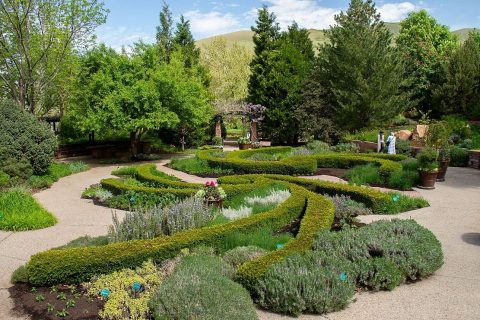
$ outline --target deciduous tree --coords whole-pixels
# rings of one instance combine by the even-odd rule
[[[77,49],[83,48],[92,41],[95,28],[106,20],[106,12],[100,0],[6,0],[0,2],[0,78],[9,95],[23,108],[32,113],[43,114],[48,112],[42,104],[46,98],[44,94],[55,92],[56,80],[62,75],[62,71],[70,67],[68,62]]]

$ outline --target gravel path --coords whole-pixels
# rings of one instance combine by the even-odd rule
[[[404,285],[391,292],[365,293],[357,295],[357,301],[353,303],[345,310],[337,313],[329,314],[325,317],[303,315],[301,319],[480,319],[480,171],[471,169],[450,168],[446,183],[439,183],[436,191],[419,191],[420,195],[429,200],[431,207],[418,210],[395,216],[395,218],[413,218],[434,232],[442,243],[445,256],[445,265],[433,277],[411,285]],[[46,229],[23,232],[0,232],[0,319],[26,319],[25,316],[11,314],[12,305],[7,291],[11,273],[19,266],[25,263],[32,254],[54,247],[62,245],[78,237],[86,235],[95,236],[106,234],[108,226],[111,222],[111,209],[94,205],[92,201],[80,198],[82,192],[86,187],[110,176],[111,171],[119,166],[99,166],[82,173],[63,178],[48,189],[34,195],[42,205],[57,217],[58,221],[57,225]],[[168,160],[157,161],[158,169],[189,182],[202,183],[210,179],[193,176],[164,167]],[[258,313],[261,319],[285,319],[289,318],[260,311]],[[390,217],[368,216],[362,218],[367,222]],[[322,179],[327,177],[313,177]]]

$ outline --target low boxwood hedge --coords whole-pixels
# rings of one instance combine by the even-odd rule
[[[306,188],[316,193],[327,194],[331,196],[340,195],[345,195],[350,197],[355,201],[363,203],[368,207],[372,209],[375,214],[386,214],[390,213],[385,210],[386,205],[391,204],[393,201],[389,194],[370,188],[363,187],[346,184],[303,178],[280,175],[263,175],[265,178],[274,180],[283,181],[296,184]],[[219,178],[218,181],[223,184],[244,183],[251,183],[257,179],[257,175],[244,175],[242,176],[228,176]]]
[[[357,165],[362,165],[372,163],[378,166],[380,171],[383,175],[387,176],[394,172],[402,170],[402,166],[397,162],[406,159],[406,156],[398,155],[370,154],[360,154],[332,153],[313,155],[302,155],[285,158],[278,161],[259,161],[246,159],[255,153],[280,154],[285,153],[291,150],[291,147],[273,147],[260,149],[236,151],[231,152],[224,158],[216,157],[212,151],[198,151],[197,156],[201,159],[206,160],[211,166],[234,170],[236,173],[249,174],[249,173],[256,174],[260,173],[267,174],[300,175],[309,175],[314,174],[317,168],[351,168]]]
[[[306,201],[310,194],[306,189],[289,183],[289,187],[292,196],[276,208],[267,212],[220,225],[185,231],[171,236],[161,237],[149,240],[143,240],[115,243],[100,247],[73,248],[57,250],[50,250],[33,255],[27,265],[27,271],[29,283],[35,286],[46,286],[60,283],[73,284],[88,280],[95,275],[107,273],[125,268],[134,268],[149,259],[160,261],[176,256],[181,249],[193,247],[200,245],[208,245],[213,246],[229,234],[239,231],[246,231],[265,226],[269,226],[273,228],[280,228],[301,217],[305,211]],[[187,189],[179,189],[180,192]]]
[[[173,188],[194,188],[198,189],[202,186],[201,184],[191,183],[169,179],[164,178],[154,174],[156,168],[154,164],[146,164],[137,167],[137,171],[135,176],[137,180],[144,182],[148,182],[160,188],[164,187]]]
[[[282,260],[288,255],[297,252],[303,252],[312,248],[313,242],[318,232],[323,229],[330,229],[333,223],[334,217],[334,206],[332,202],[324,197],[309,191],[307,197],[307,204],[305,213],[300,225],[300,229],[296,237],[287,243],[284,247],[259,258],[248,262],[240,266],[237,272],[236,276],[239,281],[248,288],[252,288],[271,265]]]

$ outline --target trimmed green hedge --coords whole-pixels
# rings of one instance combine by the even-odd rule
[[[288,255],[297,252],[302,252],[311,249],[317,233],[323,229],[330,229],[333,223],[334,217],[334,206],[331,201],[320,195],[308,191],[307,200],[307,205],[305,213],[300,225],[299,231],[296,237],[287,243],[285,247],[272,252],[264,256],[248,262],[240,266],[237,272],[236,276],[239,281],[248,288],[252,288],[269,267],[275,263],[280,261]]]
[[[169,179],[158,176],[153,173],[156,169],[155,164],[146,164],[138,166],[137,171],[135,176],[137,180],[144,182],[148,182],[153,183],[156,187],[185,188],[195,188],[197,189],[203,186],[201,184],[191,183]]]
[[[253,230],[260,227],[267,226],[274,228],[280,228],[301,217],[305,211],[306,201],[310,194],[307,190],[295,185],[289,185],[292,196],[273,210],[257,215],[220,225],[190,230],[166,237],[161,237],[149,240],[143,240],[115,243],[99,247],[72,248],[57,250],[50,250],[33,255],[27,265],[27,270],[29,283],[35,286],[45,286],[62,283],[71,284],[85,281],[96,275],[107,273],[125,268],[134,268],[149,259],[160,261],[171,258],[177,255],[181,249],[202,245],[214,246],[226,236],[235,232]]]
[[[120,179],[109,178],[101,180],[102,187],[110,191],[114,194],[120,194],[131,190],[139,192],[161,194],[172,194],[182,198],[194,195],[198,190],[199,188],[194,189],[190,188],[191,189],[183,188],[185,189],[163,188],[155,188],[151,187],[135,186],[127,185]]]
[[[282,159],[278,161],[258,161],[246,159],[250,156],[256,153],[279,154],[285,153],[293,149],[290,147],[274,147],[268,148],[230,152],[227,156],[223,158],[215,157],[213,151],[198,151],[197,156],[201,159],[206,160],[210,166],[217,167],[224,169],[231,169],[238,173],[248,174],[249,173],[256,174],[260,173],[267,174],[300,175],[309,175],[314,174],[317,168],[351,168],[357,165],[362,165],[372,163],[378,166],[380,171],[383,175],[387,176],[394,172],[402,170],[402,165],[396,162],[406,159],[406,156],[398,155],[370,154],[356,154],[336,153],[302,156],[295,156]]]
[[[340,195],[350,196],[355,201],[363,203],[368,207],[372,209],[375,214],[386,214],[385,207],[393,202],[392,201],[391,196],[386,193],[370,188],[357,186],[346,184],[303,178],[280,175],[263,175],[265,178],[293,183],[306,188],[316,193],[327,194],[331,196]],[[219,178],[218,181],[223,184],[246,183],[251,183],[256,180],[257,175],[244,175],[242,176],[228,176]]]

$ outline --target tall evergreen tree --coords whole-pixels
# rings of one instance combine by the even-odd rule
[[[397,46],[401,53],[406,65],[405,74],[406,77],[413,77],[413,81],[410,88],[414,95],[415,102],[414,107],[424,112],[431,111],[433,116],[438,116],[440,112],[437,105],[433,103],[433,91],[437,89],[444,83],[445,79],[444,65],[448,62],[448,58],[454,51],[457,46],[457,38],[449,31],[448,27],[440,24],[425,10],[420,10],[422,11],[410,13],[408,17],[401,22],[401,29],[396,41]]]
[[[300,129],[297,121],[295,115],[296,110],[302,99],[302,91],[304,86],[305,80],[310,72],[314,59],[313,45],[309,37],[309,32],[305,29],[300,29],[295,22],[287,31],[281,34],[274,44],[275,50],[266,52],[267,62],[267,70],[260,89],[264,91],[257,101],[261,104],[266,107],[265,118],[262,124],[262,132],[268,136],[274,144],[294,144],[298,143],[299,133]]]
[[[404,110],[409,104],[409,93],[402,90],[403,80],[403,66],[398,61],[396,51],[391,45],[392,35],[381,20],[372,0],[352,0],[347,11],[341,13],[335,17],[336,25],[326,32],[329,41],[320,48],[319,55],[316,64],[304,93],[305,100],[300,109],[309,113],[318,110],[311,115],[320,119],[322,124],[331,126],[331,122],[335,123],[337,130],[355,130],[386,122]],[[315,131],[319,132],[323,129],[317,127]]]
[[[160,24],[157,28],[156,38],[159,54],[162,60],[168,63],[170,60],[171,53],[173,48],[173,23],[172,14],[167,3],[165,1],[162,10],[160,13]]]
[[[196,47],[195,41],[191,32],[190,21],[185,19],[186,18],[182,15],[179,22],[177,23],[173,41],[174,46],[182,51],[183,55],[185,59],[185,66],[188,68],[199,63],[200,55],[200,49]]]
[[[480,117],[480,32],[471,32],[468,38],[462,45],[452,56],[446,67],[446,81],[444,85],[435,91],[435,102],[442,107],[441,112],[444,114],[454,114],[456,113],[465,115],[469,117]]]
[[[273,50],[275,41],[277,40],[280,34],[280,29],[276,20],[276,16],[272,13],[269,12],[267,6],[262,6],[264,7],[258,10],[258,17],[256,21],[256,25],[251,28],[254,33],[253,40],[255,47],[254,49],[255,55],[250,65],[251,71],[248,88],[249,92],[248,100],[253,103],[261,103],[261,100],[265,93],[262,88],[262,84],[268,71],[268,60],[267,56],[269,51]]]

